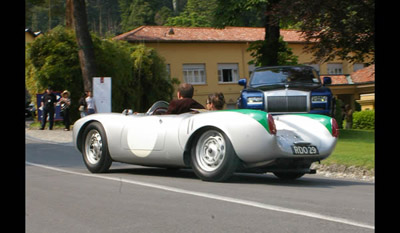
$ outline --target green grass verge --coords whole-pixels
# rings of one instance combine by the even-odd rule
[[[347,166],[355,166],[362,167],[366,169],[374,169],[375,165],[375,135],[373,130],[340,130],[339,140],[334,151],[327,159],[322,161],[321,163],[326,164],[341,164]]]

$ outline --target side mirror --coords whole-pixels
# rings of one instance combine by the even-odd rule
[[[323,85],[328,85],[332,84],[332,81],[331,77],[324,77],[323,80]]]
[[[122,114],[127,115],[132,115],[133,114],[133,110],[131,109],[124,109],[122,113]]]
[[[245,79],[240,79],[238,82],[238,83],[240,86],[244,86],[245,89],[247,86],[247,79],[243,78]]]

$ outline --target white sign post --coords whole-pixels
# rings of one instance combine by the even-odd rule
[[[97,113],[107,113],[111,112],[112,89],[112,81],[111,77],[93,77],[93,96],[95,103],[97,111]]]

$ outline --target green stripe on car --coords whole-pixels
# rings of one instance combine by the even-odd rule
[[[236,112],[244,114],[251,116],[254,120],[258,121],[269,133],[271,133],[269,128],[267,114],[269,113],[260,110],[244,109],[232,109],[230,110],[223,110],[225,111]]]

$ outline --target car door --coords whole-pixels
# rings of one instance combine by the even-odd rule
[[[149,156],[152,152],[161,151],[164,149],[165,135],[165,128],[163,125],[163,121],[161,116],[130,116],[133,118],[126,122],[122,131],[121,140],[121,145],[124,150],[130,151],[134,155],[138,157],[144,158]]]

